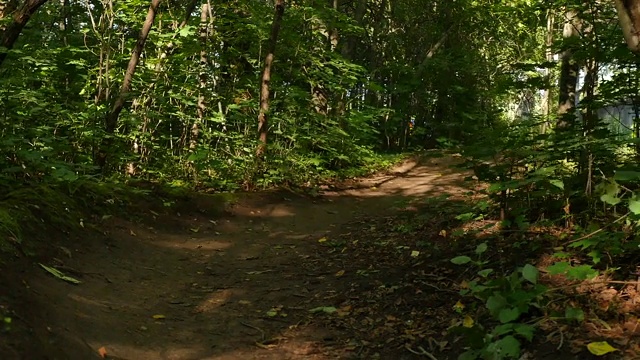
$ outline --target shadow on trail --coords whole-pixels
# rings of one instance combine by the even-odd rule
[[[407,329],[430,331],[426,319],[403,325],[399,318],[419,300],[425,301],[416,291],[435,295],[434,302],[449,291],[430,285],[412,284],[410,293],[400,286],[384,298],[387,302],[363,307],[371,293],[414,271],[426,271],[423,266],[439,263],[430,237],[436,237],[442,221],[452,221],[446,217],[433,215],[446,213],[448,207],[463,203],[468,189],[463,182],[464,174],[448,167],[456,159],[432,159],[419,164],[408,164],[402,175],[375,177],[362,181],[363,188],[327,192],[316,200],[279,192],[247,195],[234,205],[227,216],[214,217],[209,214],[207,201],[200,199],[189,212],[177,214],[139,214],[145,221],[112,220],[106,227],[106,239],[88,239],[54,260],[61,269],[83,281],[79,286],[67,284],[36,269],[24,275],[24,287],[19,295],[26,297],[31,311],[24,315],[42,346],[25,349],[19,358],[40,359],[44,353],[51,359],[99,359],[101,350],[111,359],[143,360],[150,359],[301,359],[370,358],[376,353],[390,359],[419,358],[403,348],[367,345],[366,338],[375,339],[375,334],[365,333],[387,325],[378,323],[378,318]],[[423,211],[430,230],[412,229],[425,232],[423,244],[405,244],[385,231],[398,226],[414,226],[410,224],[394,224],[399,214]],[[396,251],[404,257],[419,248],[424,260],[410,265],[396,263],[393,256],[380,255],[380,251]],[[451,199],[430,203],[425,201],[446,194]],[[357,320],[360,333],[354,333]]]

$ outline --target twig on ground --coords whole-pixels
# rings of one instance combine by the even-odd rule
[[[564,339],[563,331],[560,329],[559,328],[560,338],[560,342],[557,348],[557,350],[560,350],[561,349],[563,345]]]
[[[422,281],[421,284],[435,289],[438,291],[444,292],[448,292],[458,294],[458,292],[453,290],[447,289],[443,289],[435,285]]]
[[[250,324],[244,322],[240,322],[241,325],[251,328],[260,332],[261,336],[261,341],[264,341],[266,337],[265,338],[265,334],[263,330],[257,327]]]
[[[144,269],[157,272],[163,275],[168,276],[168,274],[167,273],[162,271],[155,268],[143,266],[140,268]]]
[[[607,227],[602,227],[590,233],[576,239],[571,240],[564,243],[563,246],[564,246],[583,240],[591,237],[605,230],[606,228]],[[632,212],[627,212],[626,214],[618,218],[608,225],[612,225],[621,221],[628,217],[631,213]]]
[[[414,350],[407,344],[406,346],[405,344],[405,349],[416,355],[425,356],[431,359],[432,360],[437,360],[437,358],[433,355],[425,350],[423,347],[419,346],[418,345],[418,349],[419,351]]]

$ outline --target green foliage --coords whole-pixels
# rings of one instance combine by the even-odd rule
[[[119,92],[149,2],[136,0],[124,2],[48,2],[32,17],[0,68],[0,190],[0,248],[11,250],[29,237],[42,237],[42,229],[48,225],[68,231],[82,224],[81,208],[113,212],[137,194],[123,190],[127,184],[155,184],[170,198],[161,200],[168,206],[193,189],[248,190],[278,186],[315,188],[323,181],[358,176],[389,167],[399,158],[398,153],[433,147],[461,150],[477,181],[489,184],[484,191],[488,198],[456,218],[461,221],[501,220],[502,235],[528,231],[533,228],[551,228],[565,235],[552,241],[557,262],[547,270],[575,280],[591,279],[604,269],[619,269],[619,262],[639,256],[640,186],[640,128],[638,99],[640,76],[636,58],[624,47],[612,5],[604,2],[462,0],[457,2],[402,0],[391,5],[300,1],[288,4],[277,45],[269,85],[269,130],[265,157],[256,157],[256,133],[262,73],[273,20],[272,3],[237,0],[215,4],[202,22],[201,8],[185,15],[185,2],[162,2],[114,133],[107,133],[104,120]],[[520,353],[521,339],[530,340],[533,330],[524,320],[539,304],[545,290],[533,265],[504,275],[489,265],[486,242],[470,254],[457,254],[451,263],[477,268],[466,294],[481,301],[489,325],[464,328],[474,339],[467,357],[508,358]],[[608,73],[581,77],[576,108],[565,114],[570,124],[555,130],[557,101],[563,90],[555,85],[561,70],[551,53],[570,54],[580,69],[606,69]],[[576,37],[564,38],[560,30],[567,7],[581,18],[582,29]],[[550,246],[542,239],[512,241],[505,235],[505,252],[517,247],[535,250]],[[627,122],[602,114],[622,104],[633,119]],[[567,311],[566,317],[577,320],[585,317],[576,309]],[[104,152],[108,156],[106,166],[97,167]],[[590,263],[572,264],[573,257]]]
[[[466,256],[459,256],[451,260],[454,264],[461,265],[472,263],[477,270],[477,276],[472,280],[461,290],[460,294],[482,305],[475,316],[491,318],[487,321],[491,324],[489,328],[479,322],[454,327],[449,330],[453,333],[463,335],[469,347],[467,351],[460,355],[459,359],[511,359],[520,357],[521,340],[531,341],[534,334],[535,328],[526,322],[526,316],[530,314],[536,309],[541,307],[543,298],[547,289],[544,285],[538,284],[539,273],[536,267],[529,264],[506,276],[495,275],[492,268],[485,268],[488,262],[481,257],[488,249],[487,243],[481,243],[475,250],[476,261]]]

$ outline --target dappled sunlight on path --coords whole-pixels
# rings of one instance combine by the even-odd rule
[[[388,214],[417,200],[447,193],[454,195],[466,191],[463,174],[450,167],[460,159],[445,157],[405,163],[390,174],[351,182],[342,190],[328,190],[322,196],[312,199],[284,193],[255,194],[238,200],[223,218],[208,215],[206,202],[194,206],[193,213],[175,215],[171,224],[151,215],[143,224],[113,219],[108,227],[108,238],[80,244],[71,257],[62,261],[83,283],[74,287],[39,272],[30,275],[29,284],[44,311],[36,316],[50,331],[52,347],[62,358],[85,359],[88,353],[95,357],[101,349],[114,359],[141,360],[174,359],[328,359],[358,357],[357,346],[351,345],[351,335],[313,319],[323,315],[309,310],[339,305],[351,285],[341,279],[347,265],[340,265],[346,259],[318,248],[327,240],[350,231],[348,224]]]

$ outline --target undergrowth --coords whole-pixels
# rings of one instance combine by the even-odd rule
[[[136,211],[138,207],[155,206],[163,208],[171,208],[201,192],[214,192],[218,193],[233,192],[242,188],[242,183],[219,183],[212,179],[207,181],[197,182],[175,178],[157,178],[151,181],[145,177],[134,177],[114,176],[102,180],[88,176],[80,177],[76,175],[72,179],[34,183],[12,189],[7,187],[7,193],[0,201],[0,259],[8,254],[15,256],[26,255],[35,255],[46,251],[46,247],[55,243],[54,237],[69,237],[91,228],[97,229],[101,218],[113,216],[128,216]],[[320,184],[336,180],[368,175],[378,171],[386,170],[408,156],[404,154],[387,154],[373,156],[364,160],[361,166],[314,172],[305,172],[298,168],[291,172],[285,172],[292,169],[274,169],[254,173],[252,183],[244,185],[247,190],[264,189],[285,186],[311,192]]]
[[[640,256],[638,232],[640,221],[640,167],[628,151],[619,151],[636,140],[621,136],[587,142],[570,134],[539,134],[539,126],[534,120],[513,124],[503,132],[489,131],[483,134],[483,140],[461,150],[467,161],[465,167],[473,170],[474,176],[468,179],[481,183],[485,200],[469,212],[458,215],[468,224],[456,234],[474,238],[469,254],[459,254],[450,260],[468,269],[473,268],[460,285],[460,293],[464,301],[457,305],[461,315],[460,323],[452,329],[466,340],[467,350],[459,359],[485,359],[490,360],[519,358],[526,343],[540,341],[533,338],[537,331],[570,333],[568,345],[575,352],[587,352],[599,356],[614,352],[624,352],[633,359],[640,356],[632,333],[613,334],[611,329],[630,321],[636,321],[634,304],[638,295],[634,289],[637,279],[637,260]],[[498,270],[496,259],[511,259]],[[477,225],[491,219],[490,231]],[[597,130],[607,133],[606,125]]]

